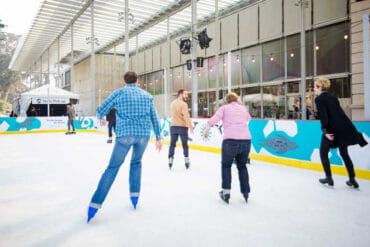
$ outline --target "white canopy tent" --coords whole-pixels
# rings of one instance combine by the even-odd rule
[[[71,102],[77,102],[79,99],[79,95],[60,88],[55,87],[51,85],[47,84],[40,87],[23,93],[18,96],[13,103],[13,109],[15,113],[19,116],[26,116],[30,105],[32,104],[35,105],[39,104],[42,105],[48,105],[48,112],[47,116],[51,115],[49,109],[50,105],[63,105],[67,104]]]

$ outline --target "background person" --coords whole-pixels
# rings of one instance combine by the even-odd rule
[[[209,134],[209,129],[220,121],[222,121],[223,127],[222,158],[221,162],[222,164],[221,170],[222,180],[222,190],[219,192],[220,198],[229,204],[232,176],[231,168],[234,159],[236,163],[239,175],[240,191],[247,203],[250,191],[249,176],[246,164],[248,160],[251,142],[251,135],[249,130],[247,124],[251,117],[245,106],[238,101],[238,94],[231,92],[226,97],[226,104],[219,108],[215,114],[208,120],[204,135],[207,138]]]
[[[75,130],[74,122],[75,118],[75,110],[72,104],[70,103],[68,103],[67,106],[67,113],[68,121],[67,119],[68,132],[65,133],[68,134],[74,134],[76,133]],[[72,127],[72,132],[71,130]]]
[[[110,112],[106,115],[106,119],[108,122],[108,138],[107,143],[112,143],[112,130],[114,129],[115,132],[116,124],[116,109],[114,108],[112,108]]]
[[[170,137],[171,135],[170,144],[168,157],[169,161],[169,167],[171,170],[173,163],[176,145],[179,135],[181,140],[182,145],[185,164],[186,169],[188,169],[190,165],[188,143],[188,129],[193,135],[193,127],[188,108],[186,101],[188,98],[188,92],[183,89],[180,89],[177,94],[177,98],[173,101],[172,101],[170,106],[171,118]]]
[[[315,100],[321,125],[322,133],[320,148],[320,156],[326,177],[319,179],[319,183],[326,184],[330,186],[334,185],[331,172],[330,163],[328,155],[330,148],[334,148],[339,147],[339,152],[344,162],[350,179],[345,183],[351,187],[357,188],[360,186],[355,179],[355,174],[353,164],[348,152],[348,145],[360,144],[362,146],[367,144],[362,135],[356,129],[352,122],[347,116],[341,107],[337,98],[328,94],[328,91],[331,85],[329,80],[325,78],[321,78],[315,81],[314,91],[317,96]]]

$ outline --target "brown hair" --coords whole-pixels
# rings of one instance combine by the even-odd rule
[[[178,96],[184,93],[185,90],[183,89],[179,89],[177,93],[177,97]]]
[[[124,79],[125,83],[129,84],[134,83],[136,83],[138,78],[137,74],[135,72],[131,71],[127,72],[124,75]]]
[[[315,87],[316,85],[321,87],[322,91],[328,91],[331,85],[330,80],[326,78],[318,78],[315,82]]]
[[[228,104],[232,102],[237,102],[238,100],[238,95],[236,93],[232,92],[231,92],[227,94],[225,100],[226,98],[226,101]]]

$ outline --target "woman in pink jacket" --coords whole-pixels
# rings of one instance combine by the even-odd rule
[[[226,97],[226,104],[219,108],[215,114],[209,120],[204,135],[207,139],[210,128],[220,121],[222,121],[223,127],[222,158],[222,168],[221,172],[222,176],[222,190],[219,192],[220,198],[229,204],[231,185],[232,176],[231,167],[235,158],[239,175],[240,190],[246,202],[247,202],[250,190],[248,170],[246,164],[247,164],[251,143],[251,135],[249,130],[247,124],[251,117],[246,107],[240,103],[237,93],[229,93]]]

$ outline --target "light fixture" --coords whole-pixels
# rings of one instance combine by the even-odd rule
[[[290,53],[290,57],[294,57],[294,53]]]
[[[319,50],[319,46],[317,44],[315,47],[315,50]]]
[[[188,38],[182,38],[180,41],[180,52],[183,54],[190,54],[191,42],[192,41]]]
[[[270,54],[270,61],[274,61],[274,59],[273,54]]]
[[[255,63],[255,56],[253,54],[252,58],[252,62]]]
[[[236,57],[236,61],[239,62],[240,61],[239,56],[238,54]]]
[[[198,34],[198,38],[200,47],[202,49],[207,48],[209,47],[209,43],[212,39],[213,38],[209,38],[206,32],[206,29],[203,30],[203,31]]]
[[[348,35],[346,33],[344,36],[345,41],[346,40],[348,39]]]

